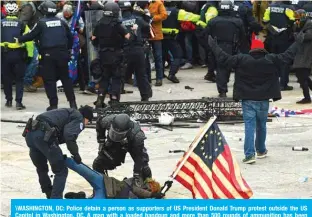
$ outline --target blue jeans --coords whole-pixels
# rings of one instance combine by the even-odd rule
[[[164,69],[163,71],[162,51],[162,41],[160,40],[158,41],[151,41],[152,46],[153,50],[153,53],[155,61],[156,79],[158,80],[162,80],[163,78]]]
[[[37,74],[39,62],[38,57],[39,55],[37,47],[34,47],[34,51],[32,60],[31,61],[27,67],[26,71],[25,72],[24,81],[24,85],[31,85],[33,80],[33,77]]]
[[[255,148],[258,153],[264,153],[266,150],[265,142],[266,140],[266,125],[268,113],[269,105],[269,100],[258,101],[246,100],[242,100],[243,117],[245,125],[245,136],[244,149],[244,153],[247,158],[255,155]],[[254,140],[255,130],[256,132],[256,139]]]
[[[106,194],[104,182],[104,178],[103,174],[97,172],[93,170],[86,165],[82,163],[81,164],[77,164],[72,158],[67,158],[65,161],[65,165],[70,169],[76,172],[83,177],[89,182],[93,189],[94,193],[94,195],[92,199],[104,199],[106,198]]]

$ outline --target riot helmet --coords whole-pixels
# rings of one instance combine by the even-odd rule
[[[232,11],[234,7],[234,1],[224,0],[225,1],[221,0],[219,4],[219,10],[222,11]]]
[[[38,10],[42,12],[44,15],[51,16],[55,16],[57,13],[57,7],[55,3],[51,1],[47,0],[45,1],[39,5]]]
[[[137,6],[144,10],[148,5],[149,3],[149,1],[137,1],[136,4]]]
[[[18,5],[14,2],[8,2],[4,4],[5,11],[7,15],[16,16],[19,10],[19,9]]]
[[[104,16],[107,16],[117,18],[119,17],[120,9],[119,5],[117,3],[113,2],[109,2],[105,4],[104,9]]]
[[[118,4],[120,8],[122,11],[125,10],[131,10],[133,6],[131,2],[129,1],[118,1]]]
[[[108,137],[114,142],[119,142],[126,138],[127,135],[130,130],[131,130],[132,126],[132,122],[127,114],[118,114],[120,115],[116,115],[112,121],[108,134]]]

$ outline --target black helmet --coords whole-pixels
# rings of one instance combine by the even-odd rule
[[[219,4],[219,10],[224,11],[229,11],[233,10],[234,6],[234,5],[233,1],[223,0],[225,1],[221,1]]]
[[[145,9],[146,7],[149,3],[149,1],[138,1],[137,0],[136,5],[142,9]]]
[[[79,112],[81,113],[83,117],[89,120],[89,122],[92,122],[93,116],[94,118],[93,113],[93,108],[87,105],[84,106],[80,108],[79,107]]]
[[[45,1],[39,5],[38,10],[39,10],[45,15],[49,15],[53,16],[57,14],[57,7],[55,3],[51,1],[47,0]]]
[[[109,16],[117,18],[119,17],[120,8],[118,4],[114,2],[109,2],[105,4],[104,9],[104,14],[105,16]]]
[[[132,122],[127,114],[120,114],[115,116],[112,122],[109,130],[108,135],[111,140],[115,142],[119,142],[126,138],[128,132],[131,130],[132,126]]]
[[[94,60],[93,60],[90,65],[90,67],[91,75],[92,75],[94,80],[92,80],[96,83],[98,83],[102,78],[103,74],[101,66],[101,63],[99,58],[98,58]]]
[[[118,1],[118,4],[121,10],[131,10],[133,6],[131,2],[129,1]]]

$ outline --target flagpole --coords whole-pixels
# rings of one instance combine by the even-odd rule
[[[214,116],[213,117],[212,116],[204,127],[203,126],[202,132],[201,132],[199,137],[193,141],[189,149],[186,153],[186,154],[183,159],[179,164],[179,165],[174,172],[170,177],[169,182],[172,182],[180,170],[183,166],[186,161],[194,150],[198,144],[198,143],[202,138],[205,134],[207,129],[209,129],[214,122],[215,122],[217,118],[218,117]],[[166,192],[169,187],[169,186],[165,185],[161,192],[164,193]]]

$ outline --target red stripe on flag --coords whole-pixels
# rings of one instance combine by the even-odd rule
[[[235,199],[235,198],[228,190],[223,184],[215,173],[212,170],[212,179],[213,179],[215,183],[227,198],[231,199]]]
[[[220,198],[215,192],[212,186],[211,180],[210,179],[201,167],[199,166],[197,161],[195,160],[190,156],[188,160],[188,162],[192,164],[201,175],[204,180],[207,184],[209,188],[210,188],[213,195],[214,200],[215,199],[219,199]],[[209,169],[208,166],[207,169]]]
[[[186,181],[186,180],[181,177],[181,176],[178,175],[174,178],[179,182],[186,188],[190,191],[192,192],[193,189],[191,184]]]
[[[194,179],[194,172],[189,170],[187,167],[183,166],[182,165],[181,171],[182,171],[189,176],[190,176],[190,178]]]
[[[203,199],[208,199],[209,198],[205,191],[202,187],[202,185],[196,180],[198,179],[194,179],[194,188],[195,186]]]
[[[234,185],[234,186],[243,198],[246,199],[250,198],[246,192],[244,192],[236,179],[233,162],[233,159],[228,145],[224,145],[224,152],[222,154],[223,156],[227,161],[229,165],[231,180],[231,181]],[[243,177],[242,178],[242,179],[246,188],[249,189],[251,189],[245,181]]]

